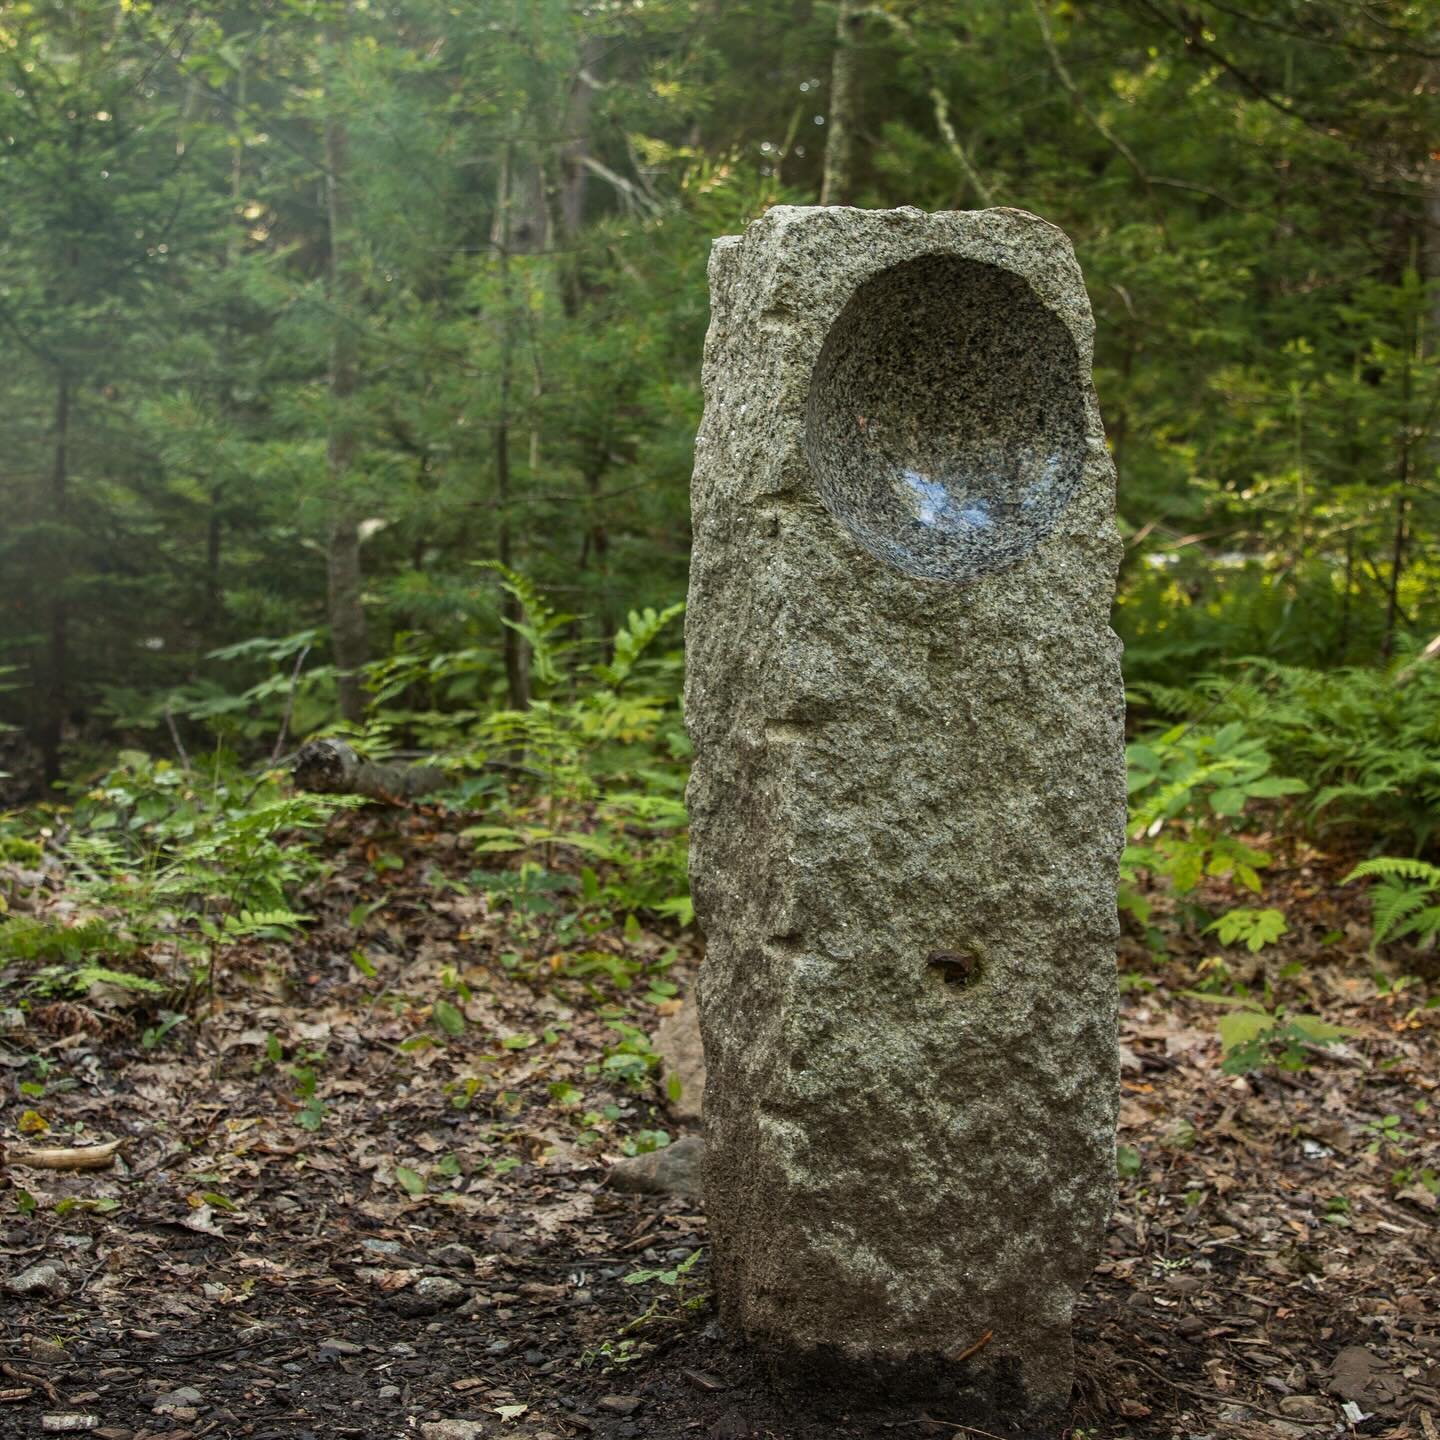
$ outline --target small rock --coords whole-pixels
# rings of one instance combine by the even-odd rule
[[[425,1276],[416,1283],[412,1292],[415,1297],[440,1305],[449,1305],[457,1303],[466,1296],[466,1288],[455,1280],[442,1276]]]
[[[390,1354],[407,1358],[412,1357],[416,1354],[415,1347],[405,1342],[397,1342],[389,1347]]]
[[[342,1338],[335,1338],[331,1337],[322,1341],[319,1346],[319,1352],[320,1358],[325,1359],[361,1355],[364,1351],[364,1347],[360,1345]]]
[[[200,1406],[205,1402],[201,1392],[193,1386],[181,1386],[174,1390],[159,1396],[153,1403],[155,1409],[169,1411]]]
[[[1302,1421],[1329,1422],[1335,1419],[1334,1408],[1316,1395],[1287,1395],[1279,1400],[1279,1409],[1285,1416]]]
[[[435,1422],[423,1423],[419,1429],[423,1440],[484,1440],[484,1428],[481,1422],[461,1419],[446,1419]]]
[[[741,1410],[733,1409],[721,1415],[706,1431],[706,1440],[748,1440],[754,1433],[754,1429]]]
[[[65,1348],[56,1342],[36,1336],[29,1336],[26,1342],[26,1351],[31,1358],[47,1362],[60,1362],[67,1358]]]
[[[389,1255],[398,1255],[403,1248],[400,1242],[383,1240],[372,1238],[368,1238],[361,1243],[364,1249],[376,1254]]]
[[[100,1421],[95,1414],[69,1413],[52,1413],[41,1415],[41,1430],[46,1433],[67,1433],[93,1431],[98,1428]]]
[[[705,1081],[705,1063],[698,1018],[698,1007],[693,996],[687,998],[679,1011],[663,1020],[654,1033],[653,1048],[662,1056],[662,1084],[668,1097],[673,1090],[679,1093],[668,1102],[671,1113],[679,1120],[700,1120]]]
[[[1203,1317],[1196,1315],[1187,1315],[1180,1318],[1176,1324],[1176,1332],[1181,1336],[1192,1339],[1203,1334],[1207,1327],[1207,1322]]]
[[[1375,1357],[1363,1347],[1353,1346],[1341,1350],[1332,1362],[1330,1383],[1326,1387],[1329,1393],[1344,1399],[1359,1401],[1366,1398],[1376,1366]]]
[[[390,1300],[391,1306],[405,1316],[420,1317],[453,1307],[467,1296],[466,1287],[454,1280],[443,1276],[426,1276],[419,1279],[409,1290],[399,1291]]]
[[[452,1243],[441,1247],[434,1252],[432,1258],[436,1264],[457,1268],[473,1268],[476,1260],[475,1252],[466,1246]]]
[[[398,1399],[402,1393],[400,1387],[393,1384],[389,1384],[379,1387],[377,1393],[377,1398],[387,1401]]]
[[[628,1395],[609,1395],[598,1400],[597,1404],[598,1408],[614,1414],[625,1416],[631,1415],[643,1404],[639,1397]]]
[[[627,1192],[672,1194],[694,1200],[703,1199],[702,1167],[704,1154],[704,1140],[697,1136],[685,1136],[668,1146],[658,1150],[619,1161],[607,1177],[607,1183],[614,1189]]]
[[[692,1386],[704,1392],[717,1392],[726,1390],[728,1386],[724,1380],[706,1371],[695,1369],[687,1369],[682,1372],[684,1377]]]
[[[31,1266],[5,1282],[5,1289],[12,1295],[23,1297],[40,1294],[55,1300],[62,1299],[69,1295],[74,1287],[74,1278],[70,1268],[61,1262],[45,1261]]]

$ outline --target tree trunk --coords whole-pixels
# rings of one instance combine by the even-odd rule
[[[363,605],[359,518],[349,489],[357,446],[353,399],[357,386],[356,343],[348,312],[349,291],[345,252],[345,184],[348,136],[332,95],[325,130],[326,197],[329,238],[329,282],[332,328],[329,386],[331,409],[327,449],[328,480],[327,601],[333,654],[339,671],[338,696],[343,718],[356,723],[363,718],[365,699],[359,672],[370,658]]]
[[[565,138],[558,156],[561,179],[559,213],[561,234],[569,241],[578,234],[583,218],[585,191],[589,172],[584,163],[590,151],[590,137],[594,100],[599,83],[594,73],[602,54],[601,42],[597,36],[588,36],[582,42],[575,76],[571,85],[564,125]]]
[[[1431,149],[1424,165],[1424,224],[1422,255],[1422,275],[1430,283],[1426,318],[1427,332],[1423,345],[1424,354],[1432,355],[1440,348],[1440,149]],[[1440,94],[1440,62],[1432,62],[1427,72],[1427,87],[1433,97]],[[1431,437],[1432,449],[1440,447],[1440,431]]]
[[[860,76],[858,47],[864,23],[863,7],[858,0],[839,0],[832,67],[824,169],[820,204],[841,205],[852,203],[855,187],[855,138],[860,106]]]
[[[507,141],[501,164],[495,221],[492,239],[497,251],[501,284],[501,318],[498,413],[494,431],[494,464],[498,507],[497,558],[507,569],[514,565],[510,505],[511,493],[510,428],[517,318],[510,263],[512,239],[511,210],[515,149],[514,138]],[[502,618],[511,623],[504,624],[503,648],[509,702],[512,709],[528,708],[530,697],[528,656],[523,639],[513,627],[522,617],[518,602],[507,593],[502,604]]]
[[[210,647],[218,646],[224,622],[224,595],[221,571],[225,523],[225,482],[218,478],[210,486],[207,532],[203,632]],[[243,118],[247,94],[247,73],[243,59],[236,76],[234,108],[230,113],[232,155],[230,171],[230,214],[221,269],[228,270],[237,263],[241,252],[240,220],[244,181]],[[221,336],[222,369],[227,377],[233,374],[237,366],[234,329],[227,313]],[[232,390],[227,382],[221,404],[228,417],[233,417],[234,406]]]
[[[601,43],[597,36],[588,36],[582,42],[575,75],[571,84],[564,121],[564,139],[556,158],[558,173],[558,196],[553,207],[558,221],[558,237],[567,253],[563,256],[560,267],[563,304],[567,317],[573,319],[578,312],[582,298],[582,269],[575,249],[584,215],[585,195],[589,173],[585,162],[590,152],[593,109],[599,82],[594,73],[602,56]]]
[[[48,500],[52,534],[48,582],[50,593],[48,622],[48,649],[37,733],[47,787],[56,783],[62,774],[60,761],[68,688],[68,607],[65,591],[68,567],[68,449],[71,401],[71,378],[62,369],[57,378],[54,417],[54,443]]]
[[[1381,649],[1381,658],[1387,662],[1393,656],[1396,633],[1401,615],[1399,594],[1409,541],[1409,507],[1413,462],[1414,405],[1413,364],[1423,352],[1425,322],[1417,311],[1411,311],[1412,333],[1406,337],[1405,356],[1402,372],[1402,406],[1389,578],[1386,589],[1386,613]]]
[[[210,492],[209,512],[207,524],[203,632],[211,646],[217,642],[223,619],[223,589],[220,576],[223,535],[221,488],[215,485]]]

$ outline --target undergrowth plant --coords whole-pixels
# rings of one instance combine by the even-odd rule
[[[213,980],[213,955],[226,945],[247,938],[282,938],[295,932],[307,918],[292,907],[295,891],[321,869],[320,856],[295,838],[322,825],[348,799],[284,793],[273,778],[253,779],[230,762],[218,760],[203,777],[185,767],[136,752],[123,752],[114,768],[78,794],[72,808],[53,814],[47,848],[67,866],[67,891],[79,904],[83,918],[77,923],[17,916],[0,921],[0,952],[34,966],[25,983],[34,994],[80,994],[99,981],[153,996],[172,992],[177,982],[163,984],[129,969],[157,942],[174,941],[193,969],[182,985]]]
[[[123,752],[118,765],[79,798],[63,849],[77,865],[79,893],[99,905],[116,908],[141,935],[165,918],[167,930],[187,920],[212,940],[294,929],[305,919],[289,905],[293,892],[319,870],[320,859],[305,846],[287,843],[299,833],[320,828],[338,809],[356,802],[343,798],[284,792],[273,778],[256,779],[219,762],[204,776],[136,752]]]
[[[1122,859],[1122,906],[1145,923],[1151,910],[1137,883],[1146,875],[1167,884],[1174,894],[1185,897],[1207,878],[1222,880],[1254,894],[1261,890],[1259,871],[1270,863],[1270,854],[1243,838],[1250,804],[1305,792],[1302,780],[1272,773],[1272,758],[1262,742],[1233,722],[1211,732],[1186,722],[1127,746],[1129,804],[1129,840]]]
[[[1350,667],[1321,671],[1249,656],[1223,672],[1204,674],[1186,687],[1134,684],[1130,693],[1159,713],[1188,720],[1194,727],[1237,725],[1285,769],[1307,777],[1312,795],[1302,812],[1305,826],[1322,837],[1345,832],[1378,848],[1423,854],[1434,838],[1440,814],[1440,665],[1405,654],[1384,668]]]
[[[1410,939],[1427,946],[1433,946],[1440,931],[1440,867],[1421,860],[1389,856],[1368,860],[1355,867],[1345,878],[1345,884],[1365,877],[1380,881],[1371,891],[1372,915],[1372,947],[1394,940]]]
[[[530,800],[500,822],[473,826],[465,832],[480,855],[523,854],[552,872],[563,855],[584,876],[588,902],[622,914],[644,909],[688,922],[693,917],[688,894],[686,824],[683,796],[689,748],[678,706],[683,667],[678,653],[655,654],[658,638],[683,612],[683,604],[631,612],[603,659],[584,662],[567,634],[572,617],[555,612],[524,578],[504,569],[501,581],[525,617],[512,623],[530,645],[537,697],[526,710],[500,709],[478,720],[470,746],[448,762],[459,771],[478,772],[493,764],[510,764],[529,780]]]
[[[1225,996],[1193,991],[1186,993],[1193,999],[1224,1008],[1217,1024],[1222,1050],[1222,1071],[1235,1075],[1271,1067],[1292,1071],[1307,1068],[1311,1048],[1334,1045],[1355,1031],[1329,1022],[1318,1016],[1296,1011],[1267,997],[1268,1003],[1252,996]]]

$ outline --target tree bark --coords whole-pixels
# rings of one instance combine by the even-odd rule
[[[52,528],[48,618],[48,650],[37,732],[46,786],[54,785],[61,776],[61,752],[68,688],[68,604],[65,590],[67,577],[69,461],[68,452],[71,404],[70,376],[62,369],[57,376],[53,427],[54,435],[48,504]]]
[[[221,573],[226,513],[224,479],[217,479],[209,486],[203,630],[210,648],[218,645],[224,621],[224,593]],[[230,137],[232,148],[230,175],[230,214],[222,268],[228,270],[238,262],[241,250],[240,214],[243,195],[245,146],[243,139],[243,123],[247,94],[247,69],[243,58],[236,75],[234,106],[230,113]],[[224,375],[232,375],[237,367],[234,328],[227,316],[220,336]],[[233,424],[233,394],[227,382],[222,407]]]
[[[581,44],[576,73],[571,84],[564,124],[564,140],[558,155],[560,177],[559,214],[560,232],[568,244],[578,235],[583,218],[585,193],[589,172],[584,162],[589,155],[594,100],[599,84],[594,72],[602,53],[599,37],[587,36]]]
[[[1424,163],[1422,269],[1422,275],[1429,285],[1425,319],[1426,331],[1422,344],[1422,354],[1429,356],[1440,350],[1440,148],[1430,150]],[[1440,62],[1431,62],[1427,72],[1427,87],[1433,97],[1440,94]],[[1430,435],[1431,457],[1440,460],[1440,429]]]
[[[859,118],[861,81],[858,46],[864,23],[863,8],[859,0],[839,0],[832,67],[824,167],[820,204],[825,205],[843,205],[853,202],[855,186],[856,132]]]
[[[223,619],[223,588],[221,582],[221,563],[223,543],[223,524],[220,487],[215,486],[210,489],[206,544],[203,633],[212,647],[217,642]]]
[[[1402,375],[1402,407],[1389,575],[1386,588],[1386,611],[1381,650],[1381,660],[1388,661],[1393,655],[1396,633],[1401,615],[1399,593],[1409,540],[1409,506],[1413,459],[1412,443],[1413,411],[1413,362],[1423,351],[1424,322],[1416,312],[1413,316],[1413,333],[1407,339]]]
[[[494,432],[494,463],[498,507],[497,558],[502,566],[513,569],[513,546],[510,504],[512,485],[510,443],[511,404],[517,331],[517,317],[510,260],[512,240],[511,210],[515,149],[514,138],[507,140],[502,159],[492,240],[497,251],[501,286],[501,316],[498,412]],[[528,656],[524,642],[513,626],[522,618],[518,602],[507,593],[502,604],[502,618],[510,623],[504,624],[503,649],[509,702],[511,709],[527,709],[530,699]]]
[[[314,793],[359,795],[382,802],[406,803],[420,796],[453,785],[455,776],[437,766],[399,762],[379,763],[363,760],[350,746],[339,740],[327,739],[305,743],[296,756],[291,777],[297,788]]]
[[[353,723],[363,719],[365,698],[359,672],[369,659],[367,628],[363,609],[359,517],[349,490],[357,447],[353,400],[357,387],[356,340],[349,313],[349,280],[346,263],[346,210],[344,188],[346,178],[348,134],[332,94],[325,127],[325,184],[329,247],[328,275],[332,321],[329,385],[331,408],[327,446],[328,481],[327,604],[333,653],[339,671],[338,696],[342,716]],[[351,9],[347,0],[344,14],[347,20]]]

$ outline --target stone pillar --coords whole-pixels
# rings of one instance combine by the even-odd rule
[[[1096,1256],[1112,1198],[1117,1095],[1116,874],[1125,820],[1119,643],[1107,625],[1120,547],[1112,522],[1114,475],[1090,378],[1094,323],[1067,237],[1036,216],[1010,209],[965,213],[779,207],[713,248],[704,419],[696,443],[686,709],[696,757],[690,791],[693,895],[708,945],[699,994],[707,1063],[705,1184],[722,1321],[806,1375],[846,1376],[882,1393],[945,1395],[969,1415],[1039,1415],[1065,1404],[1072,1378],[1071,1305]]]

